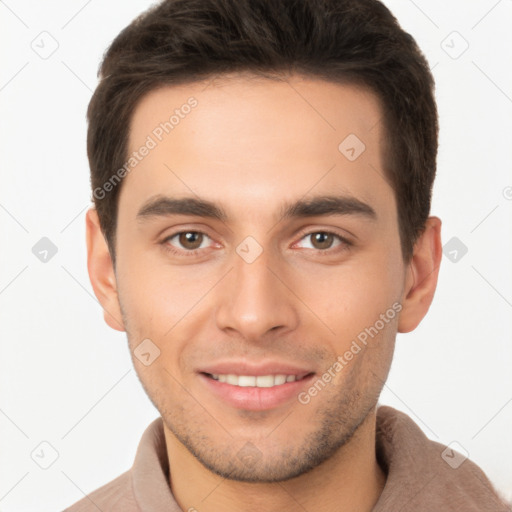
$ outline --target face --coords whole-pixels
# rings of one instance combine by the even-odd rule
[[[163,417],[167,437],[179,440],[204,466],[227,478],[248,481],[277,481],[297,476],[320,464],[348,442],[374,408],[391,364],[406,270],[401,256],[396,204],[393,190],[384,178],[382,154],[383,129],[380,106],[374,95],[357,87],[295,77],[286,82],[235,76],[213,82],[162,88],[147,95],[134,112],[129,140],[130,150],[141,157],[125,177],[119,199],[115,277],[120,308],[136,370],[147,393]]]

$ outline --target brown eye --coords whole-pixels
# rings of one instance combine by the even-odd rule
[[[317,231],[304,234],[297,246],[306,249],[312,249],[321,252],[329,253],[351,247],[352,243],[345,238],[333,232],[325,231]]]
[[[215,248],[215,242],[206,233],[198,231],[180,231],[164,239],[160,243],[165,250],[178,257],[194,257],[208,254],[208,249],[212,249]]]
[[[318,233],[313,233],[307,236],[311,236],[311,243],[315,249],[329,249],[333,245],[334,237],[333,233],[320,232],[316,232]]]
[[[184,248],[189,250],[193,250],[199,248],[203,241],[203,234],[198,232],[183,232],[178,235],[178,240],[180,245]]]

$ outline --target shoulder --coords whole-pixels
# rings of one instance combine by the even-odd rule
[[[64,512],[95,512],[102,510],[116,512],[140,512],[133,495],[132,485],[131,470],[129,470],[119,476],[118,477],[97,489],[64,510]]]
[[[389,505],[395,506],[408,504],[407,508],[419,511],[434,510],[477,512],[511,512],[510,506],[506,503],[481,469],[467,457],[467,453],[461,453],[448,446],[429,439],[415,422],[406,414],[388,406],[381,406],[377,409],[376,446],[379,461],[388,474],[388,481],[384,488],[378,510],[390,510]]]

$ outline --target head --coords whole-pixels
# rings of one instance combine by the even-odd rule
[[[110,326],[126,332],[139,378],[164,420],[167,436],[175,438],[206,467],[224,476],[245,481],[281,480],[299,475],[321,464],[352,439],[374,410],[391,363],[396,333],[414,330],[428,310],[435,289],[440,258],[440,220],[429,216],[437,148],[437,117],[430,69],[411,36],[403,31],[386,7],[376,0],[310,0],[273,2],[258,0],[177,0],[158,3],[122,31],[107,51],[100,70],[100,81],[89,106],[88,150],[94,204],[87,217],[90,278]],[[225,398],[227,384],[215,380],[218,374],[255,375],[263,368],[300,377],[295,383],[277,384],[293,391],[263,392],[257,405],[241,396]],[[243,457],[249,449],[250,465]]]

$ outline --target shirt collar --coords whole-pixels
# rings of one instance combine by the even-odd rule
[[[452,510],[451,504],[456,503],[458,508],[467,511],[505,511],[509,510],[499,500],[493,487],[482,471],[468,459],[456,468],[450,466],[445,452],[446,446],[428,439],[416,423],[406,414],[388,406],[381,406],[377,408],[376,431],[376,457],[387,476],[386,483],[373,512],[384,512],[399,510],[414,510],[418,512],[437,510]],[[169,512],[182,512],[172,494],[169,484],[169,467],[162,418],[158,417],[152,422],[145,431],[139,444],[131,472],[133,492],[139,508],[145,512],[159,512],[164,509]]]

